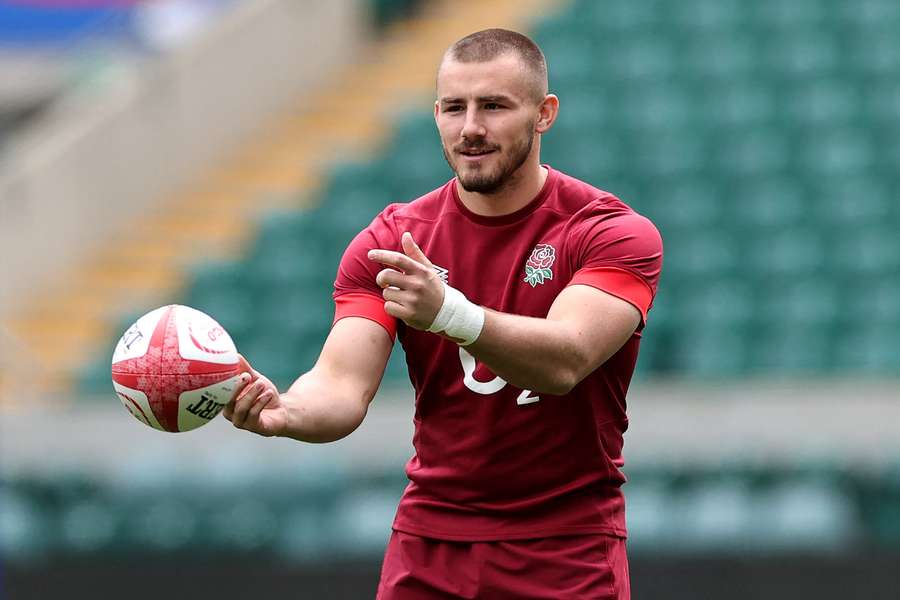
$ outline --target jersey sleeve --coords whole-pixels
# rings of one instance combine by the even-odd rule
[[[366,318],[375,322],[384,327],[392,338],[396,336],[397,320],[385,312],[382,291],[375,279],[382,266],[368,259],[368,251],[378,248],[396,250],[400,245],[389,219],[389,207],[351,241],[344,253],[339,265],[334,287],[335,314],[334,323],[346,317],[355,316]]]
[[[650,220],[634,212],[625,212],[612,215],[599,215],[587,218],[583,224],[573,232],[575,256],[574,275],[568,285],[588,285],[620,298],[635,306],[640,311],[642,319],[641,327],[646,324],[647,315],[653,303],[662,266],[663,254],[662,239],[657,229]]]

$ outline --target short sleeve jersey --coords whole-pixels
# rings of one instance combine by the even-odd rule
[[[394,523],[396,530],[437,539],[468,541],[508,540],[590,533],[625,536],[622,445],[627,424],[626,395],[635,365],[642,331],[655,294],[662,263],[662,242],[654,224],[612,195],[548,167],[549,174],[539,195],[521,210],[499,217],[483,217],[468,210],[459,199],[454,180],[410,203],[390,205],[350,243],[342,259],[335,283],[336,321],[349,316],[371,318],[400,339],[416,395],[414,450],[406,469],[410,482],[403,494]],[[384,267],[367,259],[368,250],[377,248],[401,251],[400,236],[409,231],[445,281],[479,305],[502,312],[544,318],[555,298],[569,285],[588,285],[623,299],[639,309],[642,319],[636,331],[618,352],[565,395],[556,396],[514,388],[454,343],[435,334],[415,330],[387,315],[375,276]]]

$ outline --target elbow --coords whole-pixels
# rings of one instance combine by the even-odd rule
[[[565,395],[571,392],[583,378],[573,369],[562,369],[554,373],[539,385],[536,385],[533,391],[550,395],[559,396]]]
[[[557,365],[548,373],[540,385],[535,386],[534,391],[551,395],[561,396],[569,393],[589,374],[594,370],[589,357],[577,355],[574,351],[568,360],[561,364]]]

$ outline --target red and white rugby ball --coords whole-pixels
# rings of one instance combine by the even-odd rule
[[[229,335],[215,320],[201,311],[183,305],[170,305],[155,309],[141,317],[124,333],[117,345],[112,360],[112,382],[118,397],[133,416],[146,425],[163,431],[178,432],[191,430],[210,422],[233,397],[242,372],[236,347]]]

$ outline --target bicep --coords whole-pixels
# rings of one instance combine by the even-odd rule
[[[576,351],[584,358],[589,367],[589,372],[601,365],[620,349],[636,330],[641,321],[641,311],[632,304],[618,297],[591,286],[575,284],[567,287],[557,296],[550,309],[547,317],[548,321],[556,321],[567,328]]]
[[[316,378],[339,390],[343,397],[358,398],[367,403],[371,400],[380,385],[394,341],[383,326],[369,319],[361,317],[345,317],[336,322],[328,336],[318,359],[312,371]]]

